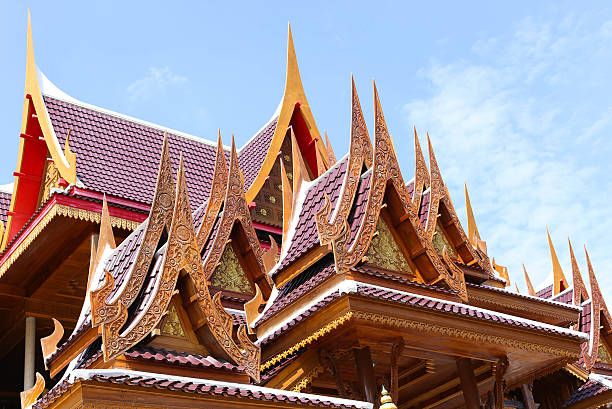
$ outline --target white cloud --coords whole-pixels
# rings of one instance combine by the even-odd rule
[[[151,67],[145,76],[132,82],[127,88],[129,98],[133,101],[146,99],[164,92],[170,87],[183,84],[187,82],[188,78],[184,76],[178,75],[172,72],[170,68],[166,66],[167,67]]]
[[[509,267],[512,280],[523,283],[521,263],[525,264],[535,285],[549,275],[551,268],[545,229],[548,224],[567,277],[571,281],[567,236],[571,236],[584,278],[588,281],[582,244],[586,243],[600,283],[612,304],[612,276],[606,271],[612,260],[608,237],[612,227],[612,219],[609,214],[612,186],[608,178],[612,168],[608,158],[612,150],[612,106],[606,96],[612,88],[612,81],[606,71],[612,61],[607,39],[612,31],[612,21],[594,21],[594,16],[569,16],[558,21],[549,22],[528,18],[518,24],[512,36],[504,38],[486,38],[474,44],[470,60],[433,62],[419,74],[430,85],[431,93],[426,98],[410,100],[403,108],[406,125],[430,133],[438,161],[460,216],[464,221],[463,181],[467,180],[481,235],[487,242],[490,255]]]

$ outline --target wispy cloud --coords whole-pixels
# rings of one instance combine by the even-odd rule
[[[145,76],[134,81],[127,88],[127,90],[130,100],[134,101],[147,99],[165,92],[171,87],[181,85],[188,82],[188,78],[185,76],[178,75],[172,72],[170,68],[166,66],[167,67],[151,67]]]
[[[567,237],[571,236],[579,262],[584,260],[581,244],[586,243],[602,286],[612,301],[612,277],[606,271],[612,260],[608,236],[612,228],[609,199],[612,195],[612,186],[608,176],[612,170],[608,157],[612,152],[612,106],[606,95],[612,84],[606,69],[612,61],[612,54],[608,50],[612,21],[596,21],[596,16],[570,16],[554,22],[526,18],[516,26],[513,35],[505,38],[485,38],[475,44],[469,59],[449,62],[434,61],[419,73],[430,86],[430,96],[407,102],[403,108],[407,126],[430,131],[442,173],[462,217],[465,211],[462,207],[463,181],[467,181],[481,234],[488,244],[489,252],[500,263],[508,265],[513,280],[523,283],[521,263],[525,263],[533,281],[543,280],[551,272],[545,229],[548,224],[567,277],[571,280]],[[586,265],[581,262],[583,274],[586,280]]]

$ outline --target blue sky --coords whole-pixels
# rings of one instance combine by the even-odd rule
[[[0,50],[4,63],[0,65],[0,184],[11,182],[17,155],[25,70],[26,6],[31,8],[37,65],[62,90],[80,100],[213,140],[219,127],[227,144],[233,132],[240,146],[273,114],[283,92],[287,22],[291,21],[303,81],[319,130],[327,130],[338,157],[348,151],[350,74],[354,73],[367,121],[372,122],[372,78],[376,79],[386,117],[407,180],[413,176],[413,125],[423,138],[429,130],[440,167],[460,217],[464,220],[463,181],[467,181],[481,236],[498,263],[506,265],[524,293],[521,263],[525,263],[535,286],[551,272],[545,229],[548,225],[567,277],[571,276],[567,240],[570,235],[585,279],[587,274],[582,247],[586,243],[600,282],[612,303],[610,232],[611,173],[612,89],[612,8],[605,2],[469,2],[266,2],[53,2],[33,1],[26,4],[5,1],[0,7]]]

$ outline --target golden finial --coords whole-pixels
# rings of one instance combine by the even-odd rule
[[[480,238],[475,219],[472,208],[466,183],[464,182],[465,195],[466,209],[467,216],[468,238],[472,243],[475,248],[477,244],[477,240],[480,240]]]
[[[527,272],[524,263],[523,265],[524,275],[526,283],[528,294],[531,296],[536,296],[536,293],[534,289],[531,281],[529,276]]]
[[[520,291],[518,287],[518,284],[515,280],[515,288],[516,292],[520,294]]]
[[[249,332],[251,332],[251,325],[259,314],[259,307],[264,301],[262,293],[258,284],[255,284],[256,293],[252,299],[248,301],[244,304],[244,309],[246,317],[247,325]]]
[[[382,386],[381,397],[381,404],[379,408],[382,409],[397,409],[397,407],[393,402],[391,397],[386,389],[384,385]]]
[[[547,234],[553,270],[553,296],[558,294],[566,288],[567,288],[568,284],[562,269],[552,242],[548,228],[547,229]]]
[[[116,245],[112,228],[106,197],[106,195],[103,195],[102,210],[101,212],[100,227],[95,253],[93,248],[94,244],[92,242],[92,247],[90,255],[90,262],[87,288],[89,292],[92,290],[91,286],[93,277],[102,258],[104,252],[107,246],[111,249],[115,249]]]
[[[493,257],[492,262],[493,268],[499,273],[500,277],[504,279],[506,283],[505,285],[506,287],[510,286],[510,281],[507,267],[496,264],[495,260]]]
[[[273,237],[269,235],[270,244],[270,248],[264,252],[262,256],[262,260],[267,273],[270,272],[276,263],[278,255],[278,245]]]

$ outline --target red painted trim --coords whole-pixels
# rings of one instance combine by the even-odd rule
[[[31,140],[40,142],[44,142],[44,137],[40,137],[34,136],[27,134],[21,133],[20,136],[21,138]]]
[[[81,209],[101,213],[102,209],[102,204],[78,198],[58,194],[54,194],[40,211],[37,215],[20,235],[18,239],[7,250],[0,260],[0,265],[2,265],[40,222],[49,212],[54,205],[63,205],[77,209]],[[127,209],[117,208],[109,205],[109,214],[112,216],[142,223],[148,216],[148,214],[138,213]]]
[[[282,235],[282,229],[277,227],[267,225],[255,222],[252,222],[253,225],[255,229],[262,230],[268,232]]]
[[[23,178],[30,181],[39,182],[43,179],[41,178],[43,177],[34,175],[27,174],[20,172],[13,172],[13,176]]]
[[[150,210],[150,206],[146,204],[139,202],[133,201],[115,196],[110,195],[106,195],[107,202],[110,203],[131,207],[135,209],[142,210],[147,212]],[[70,193],[99,200],[102,200],[105,194],[98,192],[74,186],[71,190]]]

